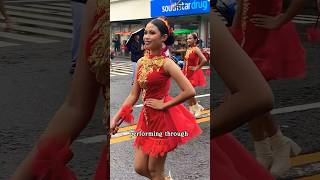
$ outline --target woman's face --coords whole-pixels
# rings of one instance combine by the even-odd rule
[[[154,50],[155,49],[161,49],[162,45],[162,42],[164,42],[164,36],[161,36],[161,33],[158,28],[154,24],[150,23],[148,23],[145,29],[143,38],[145,45],[146,49]]]
[[[187,42],[189,46],[190,46],[194,45],[195,41],[194,37],[190,34],[187,36]]]

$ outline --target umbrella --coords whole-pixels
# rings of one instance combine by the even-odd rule
[[[227,26],[231,26],[232,24],[235,13],[236,12],[237,4],[236,0],[217,0],[216,7],[216,8],[221,15],[227,20]]]
[[[140,37],[140,43],[143,44],[143,38],[145,29],[143,28],[140,29],[132,33],[129,38],[126,42],[126,46],[130,52],[130,49],[131,45],[134,40],[134,36],[137,35],[141,36]]]
[[[175,36],[176,35],[185,34],[189,34],[193,32],[195,32],[195,30],[184,29],[181,29],[174,31]]]

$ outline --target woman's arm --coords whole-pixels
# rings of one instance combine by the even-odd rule
[[[211,138],[218,136],[231,131],[243,124],[255,116],[271,110],[273,103],[273,96],[270,88],[257,68],[250,58],[248,56],[239,46],[230,34],[224,25],[211,11],[211,23],[213,36],[211,44],[213,45],[213,53],[212,59],[213,66],[221,78],[230,90],[232,94],[230,97],[213,112],[213,118],[211,122]]]
[[[146,105],[152,108],[160,110],[163,110],[181,103],[193,96],[195,95],[195,91],[188,79],[186,78],[180,69],[172,60],[168,59],[167,59],[164,64],[164,69],[176,82],[182,91],[174,98],[170,101],[163,103],[163,100],[152,99],[148,99],[145,101]]]
[[[89,0],[86,9],[86,17],[81,36],[81,46],[82,52],[77,61],[76,69],[69,93],[64,102],[49,123],[46,129],[42,134],[35,146],[20,165],[11,179],[14,180],[24,180],[33,179],[31,172],[31,163],[37,150],[37,145],[41,139],[45,139],[48,137],[53,137],[74,140],[90,120],[95,108],[96,103],[100,90],[100,85],[96,81],[95,75],[89,70],[89,65],[85,57],[85,43],[88,37],[88,35],[93,25],[96,6],[96,0]]]
[[[195,70],[201,69],[207,62],[207,60],[201,51],[200,48],[196,47],[194,49],[196,53],[199,57],[201,61],[199,65],[197,66]]]
[[[287,23],[289,21],[293,19],[299,12],[303,7],[306,1],[307,0],[293,0],[293,2],[291,1],[290,5],[286,11],[281,17],[280,24],[280,26]]]
[[[251,20],[256,26],[265,28],[269,29],[273,29],[278,28],[290,21],[297,15],[302,7],[303,7],[306,0],[293,0],[288,8],[285,13],[275,17],[271,16],[264,15],[258,14],[254,15],[254,19],[253,17]]]
[[[137,81],[135,80],[138,78],[135,78],[134,83],[132,86],[131,90],[128,96],[121,106],[118,111],[114,116],[110,122],[110,134],[116,134],[118,130],[118,123],[121,117],[120,116],[121,112],[123,107],[133,107],[134,105],[138,100],[139,99],[141,90],[139,85]],[[141,65],[140,60],[138,60],[137,64],[135,77],[137,77],[138,71]]]

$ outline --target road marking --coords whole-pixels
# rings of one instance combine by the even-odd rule
[[[320,102],[316,102],[316,103],[305,104],[301,105],[292,106],[280,108],[274,109],[271,111],[271,114],[275,114],[273,115],[279,114],[295,112],[308,110],[313,109],[320,108]]]
[[[317,18],[315,18],[317,17],[313,18],[302,16],[299,16],[295,17],[295,19],[300,20],[305,20],[312,21],[316,22]]]
[[[2,41],[0,41],[0,47],[14,46],[18,45],[20,44],[6,42]]]
[[[39,34],[44,34],[46,35],[59,37],[66,38],[72,38],[72,34],[71,33],[57,32],[59,31],[47,30],[38,28],[28,27],[17,25],[12,25],[12,29],[16,29],[14,30],[29,32]],[[4,23],[0,23],[0,27],[5,27]]]
[[[55,23],[47,22],[36,20],[27,19],[23,18],[12,18],[13,22],[17,22],[25,24],[32,24],[34,26],[44,26],[54,28],[58,28],[60,29],[72,31],[72,26],[70,25],[59,24]]]
[[[128,75],[124,73],[119,73],[112,71],[111,74],[116,75]]]
[[[314,15],[296,15],[296,17],[306,17],[316,19],[318,17]]]
[[[23,7],[13,6],[7,5],[6,8],[11,10],[20,11],[25,11],[29,12],[40,13],[50,15],[56,15],[67,16],[71,17],[73,15],[69,12],[61,12],[56,10],[58,9],[54,10],[45,10],[37,8],[37,9],[29,7]]]
[[[71,4],[61,3],[51,3],[50,5],[58,6],[65,7],[71,7]]]
[[[63,22],[67,23],[72,24],[72,19],[70,18],[55,17],[51,16],[41,15],[41,16],[37,14],[33,13],[18,12],[14,11],[7,11],[9,15],[11,15],[23,17],[38,19],[41,19],[47,21],[49,20],[54,21]]]
[[[320,162],[320,152],[317,152],[309,154],[304,154],[291,158],[292,167],[293,166],[298,166],[311,163]]]
[[[111,73],[110,77],[113,77],[117,75],[118,74],[112,74],[114,72],[123,73],[118,75],[131,75],[133,73],[132,68],[132,64],[131,62],[123,61],[118,61],[116,62],[112,62],[111,64],[110,71]],[[205,70],[209,69],[211,67],[207,66],[203,66],[202,69]]]
[[[317,174],[317,175],[306,177],[300,178],[295,180],[319,180],[320,178],[320,174]]]
[[[18,34],[6,32],[0,32],[0,37],[8,38],[17,40],[21,41],[37,43],[47,43],[60,42],[56,40],[53,40],[42,38],[37,37],[29,36]]]
[[[33,4],[29,5],[27,4],[23,6],[38,8],[53,10],[58,10],[68,12],[72,11],[71,10],[71,8],[67,8],[59,7],[55,6],[55,7],[48,5],[50,6],[46,5],[39,5]]]
[[[118,69],[113,69],[112,72],[126,73],[131,74],[134,72],[126,70]]]
[[[307,21],[294,19],[294,20],[291,21],[298,24],[312,24],[316,22],[314,21]]]

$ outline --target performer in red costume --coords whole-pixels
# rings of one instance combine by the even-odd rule
[[[186,52],[185,58],[184,59],[185,63],[184,70],[183,68],[184,73],[192,85],[194,87],[201,86],[205,86],[206,84],[206,79],[202,70],[202,68],[205,64],[207,62],[206,58],[201,51],[199,47],[197,47],[198,41],[199,41],[198,37],[196,33],[192,33],[187,36],[187,42],[189,47]],[[194,114],[196,118],[200,117],[204,108],[200,105],[194,97],[193,97],[189,99],[189,110]]]
[[[144,37],[145,47],[148,53],[138,61],[136,79],[129,95],[120,109],[112,119],[111,124],[111,133],[114,134],[117,132],[119,123],[123,120],[128,122],[132,122],[133,118],[131,114],[133,105],[137,102],[141,93],[143,105],[135,132],[137,136],[134,143],[135,151],[135,160],[134,165],[137,173],[150,179],[172,179],[164,176],[164,167],[167,153],[173,150],[179,145],[185,144],[186,142],[200,134],[202,131],[197,124],[194,117],[181,103],[193,96],[195,91],[191,84],[183,74],[179,67],[173,61],[162,54],[162,44],[171,45],[174,41],[173,36],[173,32],[166,18],[161,17],[151,21],[146,25]],[[171,78],[175,80],[181,90],[180,94],[173,98],[169,96],[170,82]]]
[[[293,0],[285,13],[281,14],[282,8],[283,0],[260,1],[258,0],[238,0],[238,7],[234,23],[231,29],[235,38],[256,65],[267,81],[283,79],[300,78],[304,77],[305,73],[305,52],[301,44],[299,37],[291,20],[303,6],[304,0]],[[293,140],[283,135],[280,129],[271,116],[270,112],[255,116],[249,123],[250,131],[253,138],[257,159],[265,168],[269,169],[272,174],[276,176],[280,176],[290,169],[290,154],[296,155],[300,153],[301,149]]]
[[[227,133],[239,127],[258,114],[266,112],[272,108],[272,92],[268,85],[261,74],[252,61],[238,45],[219,18],[213,14],[213,10],[211,10],[210,21],[212,28],[212,34],[213,55],[211,61],[212,65],[231,92],[231,96],[213,111],[213,115],[211,120],[210,163],[210,175],[212,180],[272,180],[274,179],[268,171],[260,164],[256,160],[237,140]]]

